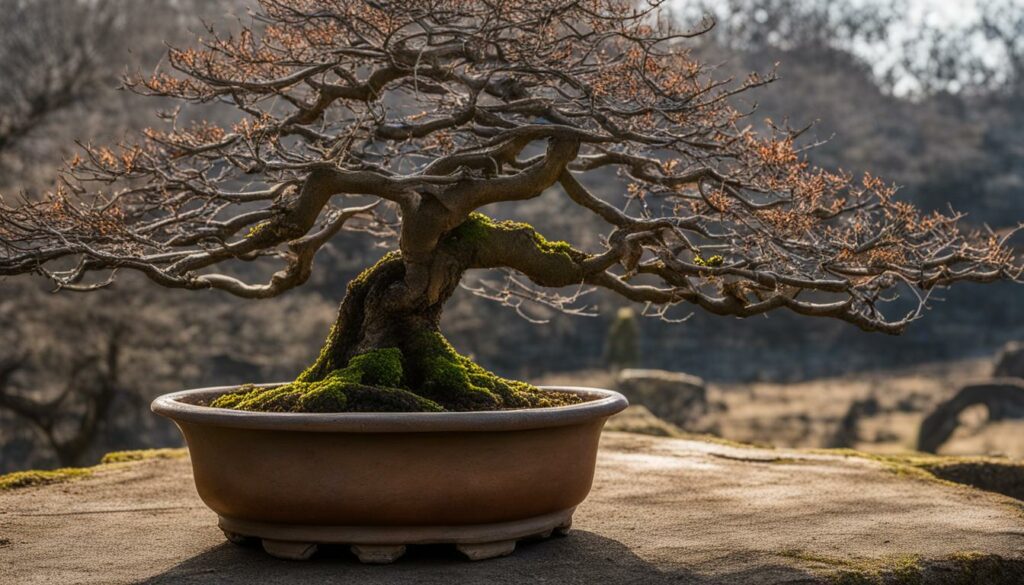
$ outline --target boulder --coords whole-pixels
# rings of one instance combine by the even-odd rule
[[[959,416],[966,409],[975,405],[984,405],[988,411],[988,420],[993,421],[1024,418],[1024,380],[1012,378],[999,378],[986,382],[968,385],[959,390],[954,397],[937,405],[933,411],[926,416],[920,427],[916,449],[923,452],[935,453],[952,435],[960,424]]]
[[[993,376],[998,378],[1005,377],[1024,378],[1024,342],[1014,341],[1006,344],[1001,351],[997,358]]]
[[[674,437],[682,435],[681,429],[653,415],[649,409],[642,405],[631,405],[624,411],[610,418],[606,424],[605,431],[617,431],[649,435],[665,437]]]
[[[617,379],[618,390],[623,393],[632,404],[645,406],[654,416],[685,429],[692,429],[695,423],[709,411],[706,385],[701,378],[683,373],[649,369],[625,369],[620,372]]]

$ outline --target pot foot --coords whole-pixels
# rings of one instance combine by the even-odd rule
[[[222,530],[227,540],[232,543],[238,545],[246,545],[252,542],[253,539],[247,536],[234,532],[227,530]]]
[[[351,545],[351,550],[358,558],[361,563],[368,564],[388,564],[392,563],[402,556],[406,551],[406,546],[402,545]]]
[[[344,526],[268,523],[219,517],[219,525],[231,542],[261,542],[265,551],[275,557],[293,560],[306,560],[315,553],[318,545],[347,545],[363,564],[385,564],[393,562],[403,555],[407,545],[436,544],[454,544],[464,556],[474,561],[504,556],[514,552],[517,540],[534,540],[567,533],[572,523],[574,507],[539,516],[504,522],[455,526],[448,525],[428,526],[419,525],[403,526]]]
[[[262,543],[264,551],[277,558],[288,560],[307,560],[318,550],[318,545],[313,543],[301,542],[284,541],[268,539],[263,539]]]
[[[461,543],[456,545],[457,550],[466,556],[469,560],[476,561],[505,556],[512,554],[516,547],[516,540],[507,540],[488,543]]]

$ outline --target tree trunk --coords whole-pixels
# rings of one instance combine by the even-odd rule
[[[494,243],[486,236],[495,229],[479,220],[469,226],[485,232],[474,234],[465,229],[454,231],[439,243],[429,255],[418,255],[414,263],[398,252],[390,253],[350,282],[337,319],[315,363],[290,384],[274,388],[245,387],[215,400],[213,406],[246,410],[314,412],[438,410],[487,410],[561,405],[580,401],[575,395],[544,392],[526,383],[500,378],[455,351],[441,333],[439,325],[444,303],[452,296],[467,268],[490,266],[484,256]],[[516,227],[517,240],[534,247],[534,234]]]
[[[431,278],[435,284],[435,295],[416,294],[406,277],[407,267],[400,254],[390,253],[351,282],[339,309],[338,317],[316,362],[299,377],[300,381],[310,382],[324,379],[332,372],[345,367],[353,357],[375,350],[393,348],[401,350],[403,355],[416,353],[416,340],[426,335],[440,335],[440,320],[443,306],[458,285],[464,271],[458,264],[450,259],[437,262]]]

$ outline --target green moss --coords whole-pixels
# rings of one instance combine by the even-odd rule
[[[268,220],[265,220],[250,227],[245,237],[246,238],[252,238],[258,235],[269,227],[272,223]]]
[[[182,458],[187,456],[187,450],[182,448],[176,449],[165,448],[163,449],[153,449],[139,450],[119,451],[108,453],[101,458],[101,464],[106,464],[130,462],[154,459],[169,459]]]
[[[324,377],[339,366],[332,363],[335,352],[335,347],[341,332],[337,330],[337,323],[332,327],[316,361],[296,378],[296,382],[312,382]],[[356,296],[359,292],[369,281],[371,274],[377,271],[382,270],[391,265],[397,265],[403,261],[399,251],[391,251],[386,254],[371,267],[366,269],[348,283],[347,290],[347,296]]]
[[[719,255],[714,255],[706,259],[705,259],[699,254],[695,254],[693,260],[694,264],[705,267],[717,267],[722,266],[724,262],[724,258]]]
[[[925,561],[917,555],[893,555],[875,559],[855,558],[838,558],[799,551],[782,551],[779,555],[808,563],[811,569],[822,570],[824,579],[836,585],[923,585],[927,583],[946,585],[1005,585],[1021,583],[1024,576],[1024,563],[1018,560],[1008,560],[996,555],[974,552],[955,553],[946,558]]]
[[[0,491],[13,489],[62,483],[91,476],[105,465],[114,465],[153,459],[172,459],[185,457],[189,454],[185,448],[165,448],[159,449],[135,450],[111,452],[103,456],[98,466],[81,468],[63,468],[52,470],[29,470],[0,475]]]
[[[89,468],[62,468],[53,470],[35,470],[15,472],[0,476],[0,491],[26,487],[61,483],[88,476],[92,474],[93,470]]]
[[[345,370],[352,382],[385,387],[400,387],[403,381],[402,353],[396,348],[387,348],[356,356],[351,361]]]
[[[972,551],[953,554],[950,559],[954,569],[954,576],[949,582],[954,585],[975,585],[979,584],[996,585],[1024,582],[1024,562],[1007,560],[997,555]]]
[[[379,412],[488,410],[555,406],[579,402],[580,398],[572,394],[543,391],[523,382],[504,379],[484,369],[455,350],[439,332],[411,332],[406,353],[394,348],[375,350],[353,357],[346,367],[331,372],[321,380],[308,381],[301,377],[294,382],[276,387],[244,386],[234,392],[220,396],[209,404],[213,407],[264,412],[348,412],[371,411]]]
[[[549,241],[529,224],[523,222],[507,221],[497,221],[479,212],[469,213],[468,219],[449,233],[449,241],[458,242],[475,246],[486,242],[490,232],[494,230],[511,231],[525,231],[530,234],[538,250],[546,254],[564,255],[570,257],[585,257],[584,253],[574,249],[567,241]]]
[[[914,555],[891,555],[875,559],[853,558],[838,558],[796,550],[781,551],[778,555],[816,565],[823,565],[829,569],[824,576],[828,582],[837,585],[924,585],[924,576],[921,557]]]
[[[441,404],[448,410],[477,410],[548,407],[575,403],[581,401],[576,395],[543,391],[527,383],[502,378],[486,370],[468,358],[458,353],[439,332],[423,332],[412,338],[407,361],[417,365],[412,372],[411,381],[417,389],[417,393]]]
[[[331,372],[321,380],[307,381],[301,377],[292,383],[274,387],[243,386],[235,392],[223,395],[210,402],[212,407],[265,412],[347,412],[371,410],[381,412],[406,411],[438,411],[442,408],[437,404],[402,388],[404,377],[401,352],[393,347],[368,352],[354,357],[346,367]]]
[[[373,265],[363,271],[348,283],[347,289],[350,294],[353,290],[362,286],[367,282],[372,274],[382,269],[387,265],[397,263],[402,261],[402,257],[400,251],[390,251],[383,256]]]
[[[943,456],[920,453],[910,453],[899,455],[885,455],[866,453],[850,449],[814,449],[807,452],[820,454],[859,458],[878,462],[891,472],[902,477],[922,479],[962,488],[965,484],[983,489],[1004,493],[1016,491],[1024,480],[1024,465],[1016,462],[987,457],[967,457]],[[1003,478],[1010,485],[1002,486],[998,485],[997,478]],[[1015,493],[1009,495],[1016,497]]]

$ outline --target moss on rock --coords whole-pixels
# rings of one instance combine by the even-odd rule
[[[915,555],[892,555],[879,558],[835,557],[793,550],[780,552],[780,556],[787,557],[810,565],[812,569],[822,569],[821,576],[825,582],[835,585],[922,585],[926,584],[947,585],[1017,585],[1024,576],[1024,566],[1019,560],[1005,559],[998,555],[975,552],[956,553],[946,558],[928,559]]]
[[[53,470],[35,470],[16,472],[0,476],[0,491],[19,488],[60,483],[92,475],[93,470],[89,468],[62,468]]]
[[[102,464],[107,464],[131,462],[155,459],[173,459],[186,457],[188,453],[186,449],[180,448],[162,448],[160,449],[152,449],[119,451],[111,452],[104,455],[100,462]]]

